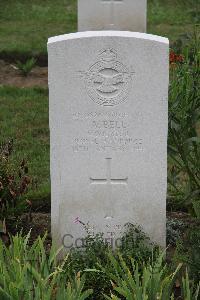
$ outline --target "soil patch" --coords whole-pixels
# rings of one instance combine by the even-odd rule
[[[29,213],[25,213],[16,219],[11,219],[7,220],[6,225],[8,232],[14,235],[20,232],[24,235],[27,235],[31,230],[30,239],[30,244],[33,244],[36,239],[40,236],[42,237],[47,234],[45,242],[45,249],[49,250],[52,242],[51,233],[51,217],[50,213],[35,212],[30,214]],[[187,233],[186,235],[188,229],[195,229],[200,230],[200,220],[191,217],[189,214],[181,212],[168,212],[167,215],[168,220],[171,219],[175,220],[182,221],[183,225],[180,238],[187,242]],[[170,263],[174,255],[176,249],[175,245],[168,245],[167,254],[167,261]],[[4,235],[0,235],[0,238],[4,239],[5,244],[9,244],[9,238],[8,233]]]
[[[17,87],[21,88],[30,87],[36,87],[47,88],[48,86],[48,68],[46,67],[40,67],[38,66],[34,67],[27,77],[23,76],[13,63],[11,64],[6,62],[2,60],[0,60],[0,85],[14,86]]]
[[[23,235],[27,235],[31,230],[30,238],[30,242],[31,244],[37,239],[40,234],[41,238],[43,236],[47,233],[47,236],[45,241],[45,245],[50,245],[51,243],[51,217],[49,213],[32,213],[31,215],[27,213],[25,213],[16,220],[16,219],[11,220],[7,223],[7,227],[8,231],[14,235],[18,232],[22,231]]]
[[[23,234],[27,234],[31,229],[31,239],[34,241],[39,235],[43,236],[47,231],[48,234],[47,239],[51,239],[51,214],[49,213],[35,212],[30,214],[26,213],[19,217],[17,222],[15,219],[11,220],[10,221],[8,225],[8,231],[9,231],[13,234],[15,234],[21,230],[23,230]],[[171,213],[167,213],[168,220],[169,219],[175,219],[183,222],[184,226],[183,225],[182,236],[184,239],[184,232],[186,228],[199,228],[200,230],[200,220],[191,217],[189,214],[180,212],[169,212]]]
[[[200,228],[200,220],[196,218],[192,217],[187,213],[183,212],[179,211],[181,212],[167,212],[167,216],[169,219],[173,219],[178,220],[183,222],[183,224],[189,228],[196,227]]]

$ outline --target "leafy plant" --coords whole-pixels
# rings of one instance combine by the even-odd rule
[[[11,237],[11,245],[7,248],[0,240],[0,298],[5,299],[20,300],[18,299],[37,300],[47,300],[54,299],[63,300],[61,299],[84,300],[93,292],[90,290],[84,290],[84,277],[80,277],[80,272],[73,279],[69,280],[64,271],[68,265],[68,255],[62,261],[58,263],[58,256],[61,250],[56,251],[52,246],[48,254],[46,253],[44,245],[45,236],[42,240],[39,236],[32,246],[27,245],[30,236],[30,232],[24,239],[21,235],[18,235]]]
[[[102,234],[92,235],[88,234],[84,240],[84,248],[75,248],[71,249],[69,256],[69,261],[70,263],[67,272],[74,275],[81,270],[92,270],[96,269],[97,265],[100,264],[106,265],[108,262],[107,254],[109,250],[109,245],[105,241]],[[94,287],[94,292],[90,299],[104,299],[103,293],[108,292],[111,287],[110,281],[105,274],[97,272],[86,272],[85,276],[86,280],[85,285],[89,289]]]
[[[20,88],[5,86],[0,86],[0,136],[1,136],[0,140],[6,139],[6,137],[13,137],[15,146],[14,149],[13,158],[21,157],[24,152],[29,162],[30,159],[31,169],[30,171],[32,180],[34,181],[34,186],[29,191],[27,196],[30,201],[40,202],[42,206],[48,206],[50,203],[50,190],[49,167],[49,139],[48,116],[48,90],[41,88]]]
[[[35,58],[31,58],[25,61],[27,62],[24,63],[20,61],[17,61],[16,65],[18,69],[21,73],[22,75],[26,77],[32,70],[35,66],[37,61]]]
[[[130,257],[134,258],[135,261],[142,265],[144,262],[148,262],[151,257],[156,257],[158,252],[158,247],[150,241],[150,238],[143,232],[141,227],[140,226],[129,223],[125,225],[125,231],[123,237],[122,235],[121,244],[119,250],[125,260]]]
[[[109,273],[109,276],[112,282],[113,288],[114,286],[115,296],[113,293],[111,298],[107,297],[107,299],[119,299],[118,294],[128,300],[160,299],[160,296],[164,295],[167,297],[162,299],[170,299],[171,295],[171,292],[175,278],[176,272],[170,276],[166,277],[167,271],[166,266],[163,266],[163,259],[161,255],[153,265],[144,266],[140,274],[139,270],[138,262],[135,262],[133,258],[130,258],[131,264],[129,268],[119,253],[119,261],[110,253],[109,257],[114,269],[114,273]],[[106,273],[107,269],[102,268]]]
[[[181,267],[181,263],[173,273],[169,274],[167,267],[163,262],[163,254],[158,256],[157,260],[151,264],[144,264],[141,272],[139,272],[139,267],[132,257],[131,259],[130,257],[131,265],[129,268],[120,254],[118,255],[119,259],[115,258],[111,252],[109,255],[110,261],[113,267],[114,272],[110,273],[107,269],[102,266],[101,269],[109,276],[112,283],[113,288],[113,292],[111,292],[111,297],[105,295],[105,299],[111,299],[120,300],[122,296],[122,298],[128,300],[146,300],[150,299],[167,300],[174,299],[173,289],[175,282],[177,274]],[[198,287],[194,295],[191,288],[190,290],[189,279],[186,274],[186,279],[183,279],[183,292],[185,296],[184,300],[189,300],[193,299],[197,300],[199,289]]]
[[[175,246],[177,242],[177,240],[180,240],[181,236],[182,233],[185,226],[184,222],[177,219],[167,219],[167,227],[166,225],[167,233],[167,245]]]
[[[196,200],[195,200],[192,202],[194,211],[196,216],[197,216],[198,219],[200,219],[200,199]]]
[[[18,167],[14,167],[12,162],[13,144],[12,140],[5,143],[0,144],[0,221],[3,222],[3,220],[16,215],[22,208],[24,201],[22,197],[27,191],[28,187],[31,183],[31,179],[28,175],[28,167],[25,161],[26,160],[22,160]]]
[[[35,300],[63,300],[67,299],[74,300],[97,299],[106,299],[149,300],[147,299],[170,300],[175,299],[173,293],[174,286],[178,273],[182,265],[180,263],[174,272],[169,271],[163,260],[164,254],[158,256],[154,259],[140,265],[134,258],[129,257],[130,263],[127,263],[120,252],[112,251],[107,248],[103,251],[104,255],[102,260],[98,258],[93,259],[92,269],[85,269],[87,262],[82,263],[82,260],[73,260],[70,254],[66,255],[63,259],[59,259],[62,249],[55,250],[53,246],[46,248],[45,243],[45,236],[42,238],[38,237],[36,241],[31,245],[29,245],[30,231],[27,236],[22,238],[21,234],[10,237],[10,244],[7,248],[4,243],[0,240],[0,299],[8,299],[16,300],[20,299]],[[199,292],[199,286],[192,285],[187,272],[183,275],[182,282],[182,295],[184,300],[198,300]],[[92,295],[92,288],[88,289],[89,282],[95,291]],[[93,277],[87,277],[90,273]],[[98,287],[100,283],[101,289]],[[77,268],[80,271],[76,272]],[[104,289],[101,288],[104,284]]]
[[[182,262],[187,267],[189,274],[193,279],[196,282],[198,282],[200,278],[200,232],[199,227],[195,228],[189,229],[185,232],[185,236],[184,239],[178,241],[174,258],[175,263],[176,262]]]
[[[182,281],[182,291],[183,299],[186,300],[198,300],[200,295],[200,281],[199,283],[197,287],[197,288],[192,287],[190,286],[190,282],[189,277],[187,272],[186,271],[186,275],[185,279],[183,276]]]
[[[68,268],[69,274],[76,274],[80,270],[87,270],[86,275],[86,282],[85,284],[87,288],[93,288],[94,291],[91,299],[104,299],[103,295],[109,292],[112,287],[108,277],[106,273],[101,272],[97,271],[99,265],[103,265],[112,272],[113,270],[108,257],[108,254],[111,250],[114,254],[116,251],[116,249],[110,246],[115,243],[109,243],[109,239],[104,238],[103,234],[92,235],[88,229],[88,225],[86,225],[79,221],[84,227],[87,233],[86,237],[82,243],[85,246],[82,248],[73,248],[70,253],[69,258],[70,263],[70,267]],[[150,258],[154,256],[152,253],[154,252],[156,257],[156,249],[154,250],[154,245],[151,244],[149,238],[142,232],[141,228],[132,224],[126,224],[125,228],[125,232],[122,238],[118,249],[125,261],[129,264],[130,262],[129,257],[133,257],[137,261],[140,269],[144,261],[148,262]]]
[[[200,202],[200,119],[200,50],[198,37],[192,45],[192,49],[186,48],[183,54],[184,61],[171,65],[171,79],[169,103],[169,138],[168,142],[169,164],[168,180],[170,185],[170,197],[171,203],[179,207],[184,206],[191,211],[196,212],[197,217],[200,213],[197,210],[200,206],[195,204]]]

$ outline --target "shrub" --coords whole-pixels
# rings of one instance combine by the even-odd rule
[[[200,197],[200,53],[199,40],[197,38],[190,48],[185,49],[182,57],[183,61],[171,65],[171,78],[169,104],[169,138],[168,142],[169,164],[168,180],[170,185],[170,195],[171,205],[176,208],[180,208],[184,206],[187,210],[192,211],[198,216],[200,213],[199,209]]]
[[[103,265],[112,272],[113,270],[112,266],[109,260],[108,253],[111,251],[116,254],[117,249],[113,249],[106,241],[108,241],[104,238],[103,234],[91,235],[87,229],[87,227],[85,227],[87,234],[87,236],[84,241],[84,248],[81,249],[73,248],[69,255],[70,267],[68,268],[69,274],[75,274],[81,270],[87,270],[86,275],[86,282],[85,284],[87,288],[92,288],[94,291],[90,299],[104,299],[103,294],[108,294],[112,287],[110,280],[106,273],[98,271],[99,265]],[[145,261],[149,261],[153,257],[152,253],[154,252],[156,258],[156,251],[154,251],[154,245],[150,243],[149,239],[142,231],[140,227],[128,223],[125,227],[125,232],[123,238],[122,236],[121,244],[118,250],[119,250],[125,261],[129,264],[129,257],[133,257],[140,267],[140,269]]]
[[[103,293],[105,293],[109,291],[111,287],[110,281],[105,274],[97,272],[89,272],[92,270],[96,269],[98,264],[106,265],[108,262],[107,254],[110,247],[105,242],[102,234],[98,234],[94,236],[89,235],[85,238],[84,243],[85,247],[81,249],[77,248],[73,248],[70,253],[69,258],[70,266],[67,271],[70,276],[75,274],[81,270],[88,270],[85,275],[86,276],[86,280],[85,284],[86,288],[91,289],[89,288],[94,288],[94,292],[90,299],[104,299]]]
[[[196,228],[189,229],[185,232],[185,236],[184,239],[177,242],[177,246],[174,258],[175,263],[176,262],[182,262],[187,267],[189,274],[193,279],[196,282],[198,282],[200,278],[200,231],[198,227]]]
[[[185,225],[183,221],[176,219],[167,219],[167,227],[166,225],[167,233],[167,245],[175,246],[177,242],[177,240],[180,240],[182,233],[186,225]]]
[[[3,220],[18,214],[24,204],[22,197],[27,191],[29,184],[30,186],[31,180],[28,174],[28,167],[25,161],[26,160],[22,160],[18,167],[14,167],[12,161],[13,145],[13,141],[9,141],[6,143],[1,143],[0,148],[0,221],[2,222]]]
[[[122,242],[120,248],[119,246],[119,250],[125,260],[129,257],[133,257],[135,261],[142,265],[144,262],[148,262],[150,258],[155,259],[153,258],[157,256],[158,252],[158,246],[154,244],[151,242],[149,237],[143,232],[141,227],[140,226],[129,223],[125,225],[125,232],[122,238]]]

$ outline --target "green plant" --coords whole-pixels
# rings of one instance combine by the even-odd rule
[[[86,277],[86,281],[85,286],[88,288],[92,288],[94,292],[91,299],[104,299],[103,295],[109,292],[112,287],[108,277],[105,272],[100,272],[97,270],[99,265],[105,266],[107,270],[114,271],[111,265],[107,254],[111,251],[116,254],[117,249],[114,248],[115,240],[108,239],[104,238],[103,234],[98,234],[94,235],[90,233],[89,226],[88,224],[83,224],[79,219],[79,221],[86,231],[87,235],[82,241],[83,248],[73,248],[71,251],[69,256],[70,266],[68,269],[69,274],[76,274],[79,270],[83,270],[87,271],[85,275]],[[125,232],[122,238],[118,249],[124,259],[128,265],[130,261],[128,257],[134,257],[135,261],[137,261],[140,269],[144,262],[149,261],[151,257],[156,256],[156,249],[150,242],[149,238],[142,232],[141,228],[132,224],[125,224]]]
[[[50,200],[49,152],[49,139],[48,116],[48,90],[39,88],[20,88],[4,86],[0,86],[0,132],[1,140],[7,141],[11,136],[15,143],[12,155],[13,161],[19,161],[19,158],[25,157],[29,164],[29,175],[36,184],[29,189],[26,197],[32,202],[34,208],[34,202],[39,206],[49,206]]]
[[[13,147],[13,142],[12,140],[5,143],[1,143],[0,146],[0,218],[1,222],[9,217],[14,216],[20,212],[24,206],[24,201],[22,198],[23,195],[26,194],[28,187],[32,181],[28,175],[28,167],[24,159],[19,165],[20,166],[15,167],[12,161]]]
[[[36,63],[37,60],[34,58],[29,58],[31,59],[27,59],[25,63],[21,62],[22,61],[17,61],[16,65],[18,69],[21,73],[22,75],[26,77],[31,72],[34,67],[35,67]]]
[[[171,204],[177,207],[181,207],[183,206],[191,211],[196,212],[197,217],[200,213],[196,210],[200,207],[194,204],[200,201],[200,119],[200,50],[198,37],[196,37],[190,48],[186,48],[183,54],[184,60],[183,62],[171,65],[171,78],[169,104],[169,138],[168,142],[169,164],[168,181],[170,185],[170,189],[169,189]]]
[[[181,236],[182,233],[185,227],[185,226],[184,222],[177,219],[167,219],[167,227],[166,225],[167,232],[167,245],[175,246],[177,242],[177,240],[180,240]]]
[[[182,278],[182,295],[184,300],[198,300],[200,295],[200,281],[199,283],[197,287],[198,288],[191,287],[189,277],[187,272],[186,271],[186,276]]]
[[[150,238],[143,232],[141,227],[140,226],[129,223],[125,225],[125,231],[123,235],[121,240],[121,244],[119,248],[119,250],[125,260],[127,260],[127,258],[131,257],[140,264],[143,264],[144,262],[148,262],[151,257],[156,257],[158,252],[158,247],[150,241]]]
[[[196,200],[195,200],[192,202],[194,211],[196,216],[197,216],[198,219],[200,219],[200,199]]]
[[[113,289],[111,293],[111,297],[105,295],[105,299],[111,299],[120,300],[121,298],[129,300],[146,300],[150,299],[167,300],[171,300],[175,299],[174,297],[173,290],[177,274],[181,267],[181,263],[174,272],[169,274],[169,272],[166,265],[164,265],[163,258],[163,254],[158,256],[156,260],[152,264],[148,263],[143,265],[143,268],[140,273],[138,264],[133,260],[135,259],[130,258],[131,264],[129,268],[120,254],[118,255],[119,259],[115,258],[111,252],[109,258],[115,272],[109,272],[106,268],[102,266],[101,268],[109,277],[112,283]],[[199,286],[194,294],[190,288],[188,276],[186,274],[186,279],[183,279],[183,292],[186,297],[184,300],[189,300],[193,299],[197,300],[198,295],[199,291]]]
[[[71,249],[69,256],[69,261],[70,263],[67,272],[74,275],[81,270],[92,270],[96,269],[98,264],[106,265],[108,262],[107,254],[109,250],[109,245],[105,241],[102,234],[92,235],[88,233],[88,234],[83,241],[84,247],[82,248],[75,248]],[[111,287],[110,281],[105,274],[97,272],[89,272],[87,271],[85,275],[86,282],[85,283],[86,288],[92,288],[94,291],[90,299],[104,299],[103,294],[104,293],[108,292]]]
[[[20,234],[10,237],[10,244],[7,248],[4,243],[0,240],[0,299],[5,299],[16,300],[20,299],[35,300],[64,300],[105,299],[150,300],[148,299],[169,300],[175,299],[173,294],[174,284],[182,264],[179,264],[174,272],[170,272],[163,260],[164,254],[160,254],[154,259],[141,265],[131,257],[129,257],[130,263],[127,263],[120,252],[113,252],[106,247],[103,251],[103,258],[100,258],[96,251],[96,262],[93,255],[92,265],[96,268],[86,269],[87,261],[77,260],[73,260],[70,254],[59,260],[61,248],[56,251],[54,247],[50,247],[45,244],[45,236],[42,238],[38,237],[36,241],[31,245],[29,245],[30,232],[25,238]],[[182,277],[182,299],[187,300],[198,300],[200,286],[195,287],[189,279],[187,271]],[[101,244],[102,250],[104,246],[98,237],[96,242]],[[92,295],[92,289],[88,289],[88,284],[94,288],[94,292]],[[95,241],[90,240],[89,244],[92,246]],[[107,280],[107,286],[105,286],[106,282],[102,283],[101,281]],[[92,273],[92,277],[87,276]],[[100,283],[101,289],[98,287]],[[104,289],[101,288],[104,284]]]
[[[167,270],[166,266],[163,266],[163,257],[160,255],[153,265],[148,264],[147,266],[144,265],[142,270],[143,271],[139,272],[139,267],[137,262],[135,262],[133,258],[130,258],[131,263],[131,267],[128,267],[121,255],[119,253],[119,257],[118,261],[111,253],[109,256],[111,264],[113,265],[114,271],[113,273],[109,273],[109,276],[112,282],[113,288],[114,286],[115,296],[113,293],[111,298],[107,297],[105,298],[110,299],[120,299],[117,295],[121,296],[128,300],[132,300],[157,299],[164,299],[168,300],[171,299],[172,289],[174,282],[176,274],[180,266],[173,275],[167,276]],[[104,268],[101,269],[106,272],[108,271]]]
[[[25,237],[18,235],[11,237],[11,245],[7,248],[0,240],[0,298],[3,299],[17,300],[21,299],[32,300],[68,299],[73,300],[84,300],[93,292],[90,290],[84,290],[84,277],[80,277],[80,272],[73,279],[69,280],[64,271],[68,265],[68,255],[62,261],[58,262],[58,256],[61,250],[56,251],[52,246],[48,253],[48,255],[44,245],[45,236],[42,240],[39,236],[32,246],[28,245],[30,233]]]
[[[180,262],[181,262],[187,267],[189,274],[197,284],[200,278],[200,232],[199,227],[196,228],[188,229],[185,233],[185,235],[184,239],[178,241],[174,258],[175,263]]]

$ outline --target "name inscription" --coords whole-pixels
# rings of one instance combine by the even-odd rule
[[[131,133],[130,122],[130,116],[126,113],[118,113],[114,112],[104,113],[91,112],[87,113],[76,112],[72,114],[72,118],[78,127],[82,129],[79,134],[72,139],[72,148],[73,152],[86,152],[91,151],[104,152],[109,150],[122,152],[127,151],[143,151],[143,141],[141,137],[135,136]],[[140,121],[142,117],[137,115],[137,119]]]

